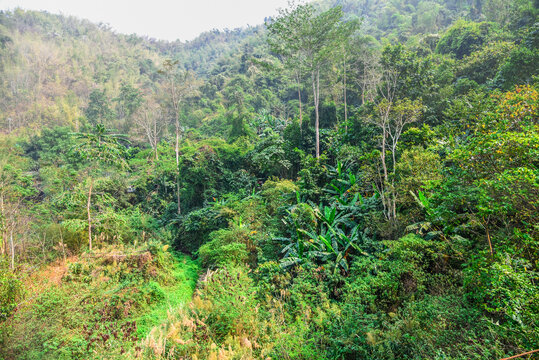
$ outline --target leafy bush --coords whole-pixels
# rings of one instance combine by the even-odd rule
[[[24,293],[21,281],[14,272],[10,270],[5,262],[0,261],[0,323],[9,317]]]
[[[484,258],[476,257],[468,264],[465,273],[465,287],[468,292],[467,297],[479,308],[486,312],[491,322],[502,324],[503,328],[498,328],[510,341],[522,348],[532,348],[539,340],[538,334],[539,330],[539,291],[535,283],[539,278],[537,273],[533,270],[532,264],[522,260],[514,259],[508,254],[500,254],[497,261],[487,263]]]
[[[268,213],[271,215],[276,215],[279,208],[286,207],[294,198],[296,193],[299,189],[297,185],[293,182],[289,180],[285,180],[269,179],[262,185],[261,194],[266,201],[268,208]]]
[[[256,289],[245,268],[241,267],[228,267],[213,271],[209,270],[204,276],[199,289],[188,309],[180,309],[169,321],[164,328],[156,328],[144,343],[143,350],[144,358],[152,357],[171,356],[178,358],[186,356],[210,359],[219,356],[235,357],[248,356],[252,357],[257,348],[257,342],[261,341],[259,334],[264,328],[259,318],[256,297]]]
[[[453,54],[457,59],[461,59],[465,56],[469,55],[483,44],[487,40],[487,36],[492,25],[486,22],[478,23],[459,20],[442,36],[437,45],[436,50],[442,54]]]
[[[214,206],[207,206],[200,209],[189,212],[182,220],[177,232],[177,237],[175,240],[174,244],[179,250],[190,253],[195,251],[208,240],[208,237],[210,233],[226,225],[227,218],[222,216]]]
[[[202,266],[212,268],[229,264],[236,265],[245,264],[256,255],[256,249],[250,236],[250,230],[246,227],[236,227],[231,229],[224,229],[216,231],[210,234],[210,241],[200,247],[198,253]]]

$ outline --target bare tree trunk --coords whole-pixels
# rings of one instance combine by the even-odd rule
[[[7,233],[4,231],[0,234],[2,238],[0,245],[1,245],[0,254],[3,255],[6,253],[7,249]],[[3,216],[4,212],[4,205],[3,196],[0,196],[0,212]]]
[[[387,190],[388,182],[388,173],[386,161],[386,130],[384,125],[383,130],[381,152],[381,160],[383,172],[383,184],[382,189]],[[382,195],[382,200],[384,204],[384,208],[387,210],[385,216],[389,221],[391,217],[391,208],[388,200],[386,191]]]
[[[347,111],[347,97],[346,68],[346,56],[344,56],[343,65],[343,87],[344,103],[344,107],[345,127],[345,131],[346,135],[348,131],[348,125],[347,118],[348,120]]]
[[[179,120],[180,119],[176,118],[176,142],[175,146],[176,158],[177,172],[176,176],[177,176],[176,182],[177,188],[177,212],[179,216],[181,213],[181,205],[180,184],[180,178],[179,173],[180,169],[179,164],[179,130],[180,132],[179,125]]]
[[[315,110],[315,126],[316,148],[316,158],[318,159],[320,156],[320,149],[319,126],[319,70],[317,67],[312,73],[312,77],[313,95]]]
[[[179,130],[180,132],[179,125],[179,120],[176,120],[175,127],[175,133],[176,137],[175,148],[176,161],[176,165],[179,166]]]
[[[303,120],[302,113],[302,109],[301,90],[301,84],[300,82],[299,69],[296,73],[296,78],[298,89],[299,110],[300,124],[300,132],[301,130],[302,122]]]
[[[493,254],[493,249],[490,234],[488,226],[488,220],[487,223],[485,226],[486,233],[489,246],[490,251],[490,255],[492,258]]]
[[[392,174],[391,189],[392,199],[391,197],[392,205],[392,220],[396,220],[397,216],[396,215],[396,205],[397,195],[395,189],[396,164],[396,148],[398,139],[394,138],[393,140],[393,144],[391,145],[392,161],[392,169],[393,167]]]
[[[381,156],[382,166],[383,168],[384,182],[388,183],[388,173],[386,161],[386,140],[387,132],[384,124],[384,126],[382,130],[383,134],[382,135],[382,142],[381,151],[382,149]]]
[[[10,238],[11,256],[11,270],[14,270],[15,251],[14,247],[13,234],[13,229],[11,229],[10,232]]]
[[[158,151],[157,146],[158,142],[157,127],[157,121],[155,118],[153,122],[154,128],[154,144],[155,160],[158,161]]]
[[[391,192],[389,180],[389,175],[388,168],[386,160],[387,152],[387,142],[389,134],[389,130],[388,127],[390,111],[392,104],[388,102],[385,108],[380,108],[379,111],[380,122],[379,125],[382,131],[381,156],[381,161],[383,173],[382,186],[384,190],[381,196],[384,207],[385,212],[385,216],[387,220],[391,220],[393,211],[392,210]]]
[[[91,176],[90,179],[90,184],[89,188],[87,206],[88,226],[89,249],[91,252],[92,250],[92,231],[91,210],[91,199],[93,184],[93,180]]]

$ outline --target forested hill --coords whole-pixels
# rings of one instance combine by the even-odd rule
[[[184,67],[204,77],[222,56],[239,50],[239,45],[246,37],[251,36],[260,29],[251,29],[228,31],[214,31],[202,34],[196,39],[188,43],[160,41],[131,35],[116,34],[105,24],[97,25],[84,20],[41,12],[18,10],[11,12],[1,12],[0,17],[2,86],[1,90],[3,102],[1,129],[10,129],[24,127],[36,128],[57,125],[73,125],[86,106],[91,92],[96,88],[103,89],[112,99],[118,95],[122,84],[137,84],[137,87],[151,88],[157,85],[159,67],[165,58],[179,59]]]
[[[106,25],[44,12],[17,10],[0,12],[0,359],[472,359],[532,358],[539,353],[539,30],[538,0],[322,0],[309,3],[295,2],[258,26],[241,29],[208,31],[190,42],[172,42],[116,33]]]
[[[211,99],[218,93],[225,96],[234,83],[248,81],[243,91],[251,90],[251,98],[269,89],[263,99],[252,99],[251,104],[255,111],[269,107],[275,112],[288,114],[285,104],[291,96],[273,81],[267,82],[268,72],[263,73],[266,80],[254,80],[259,72],[272,67],[274,59],[266,43],[266,30],[264,25],[242,29],[209,31],[188,42],[170,42],[113,32],[107,24],[95,24],[77,18],[19,9],[11,12],[1,12],[0,19],[2,85],[0,89],[3,106],[0,127],[9,131],[19,128],[35,129],[57,125],[74,125],[88,103],[92,90],[102,89],[110,100],[119,98],[122,85],[128,84],[152,92],[163,78],[158,75],[164,59],[176,60],[179,67],[193,72],[199,77],[207,80],[205,89],[207,97]],[[399,1],[375,0],[327,1],[314,3],[322,10],[337,6],[342,7],[345,19],[360,19],[363,46],[369,49],[381,47],[383,42],[404,43],[423,51],[433,51],[441,33],[457,20],[465,19],[477,22],[486,21],[498,27],[516,31],[525,28],[534,22],[534,3],[527,1]],[[516,39],[506,34],[497,39],[493,35],[500,31],[494,30],[487,42],[494,47],[483,50],[493,52],[491,62],[505,56]],[[483,42],[487,25],[480,30],[483,34],[474,34],[478,46]]]

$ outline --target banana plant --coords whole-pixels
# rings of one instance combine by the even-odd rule
[[[287,219],[282,219],[285,224],[291,226],[294,230],[289,238],[278,238],[285,243],[282,252],[284,256],[281,263],[283,267],[293,266],[309,261],[319,264],[333,264],[336,273],[339,269],[345,273],[349,272],[349,255],[364,256],[369,256],[377,251],[379,244],[368,237],[367,215],[379,205],[377,197],[364,198],[358,193],[354,193],[350,190],[358,183],[357,177],[349,171],[345,171],[342,165],[339,161],[336,167],[329,170],[334,178],[326,191],[332,195],[328,204],[321,203],[317,205],[311,202],[304,203],[299,192],[296,193],[297,207],[301,204],[306,205],[311,209],[315,219],[312,224],[299,224],[289,208]]]
[[[280,239],[289,242],[283,249],[284,258],[281,264],[284,267],[296,265],[308,260],[318,263],[324,264],[330,262],[334,264],[333,272],[336,273],[341,268],[346,274],[349,270],[348,257],[352,251],[358,255],[370,256],[367,252],[363,250],[361,244],[364,243],[366,232],[361,232],[359,224],[352,228],[351,232],[347,234],[342,228],[338,227],[336,222],[334,225],[326,224],[321,233],[296,228],[296,237],[295,241],[285,238]],[[327,216],[329,221],[336,217],[331,210],[328,210]]]
[[[328,206],[321,205],[317,206],[311,204],[318,225],[311,229],[304,229],[296,222],[292,216],[288,217],[290,224],[294,226],[295,232],[291,238],[278,238],[286,243],[282,251],[284,256],[281,266],[286,267],[296,265],[306,261],[311,261],[322,264],[333,263],[335,273],[339,268],[348,273],[348,258],[351,253],[363,255],[369,255],[361,246],[367,242],[366,231],[360,232],[361,226],[351,219],[352,214],[348,211],[344,211],[335,204]]]
[[[325,191],[334,196],[337,201],[343,203],[347,203],[348,195],[351,189],[355,186],[358,181],[357,176],[350,171],[343,171],[343,167],[340,160],[335,168],[330,168],[329,172],[334,178],[330,184],[328,189]]]

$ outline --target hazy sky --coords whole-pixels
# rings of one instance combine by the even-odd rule
[[[276,8],[287,6],[288,0],[0,0],[0,9],[4,10],[19,7],[25,9],[46,10],[52,13],[61,13],[65,15],[71,15],[97,22],[107,23],[114,29],[121,33],[129,34],[134,33],[167,40],[191,40],[201,32],[215,28],[222,29],[227,28],[231,29],[248,25],[257,25],[263,23],[264,17],[276,14]]]

